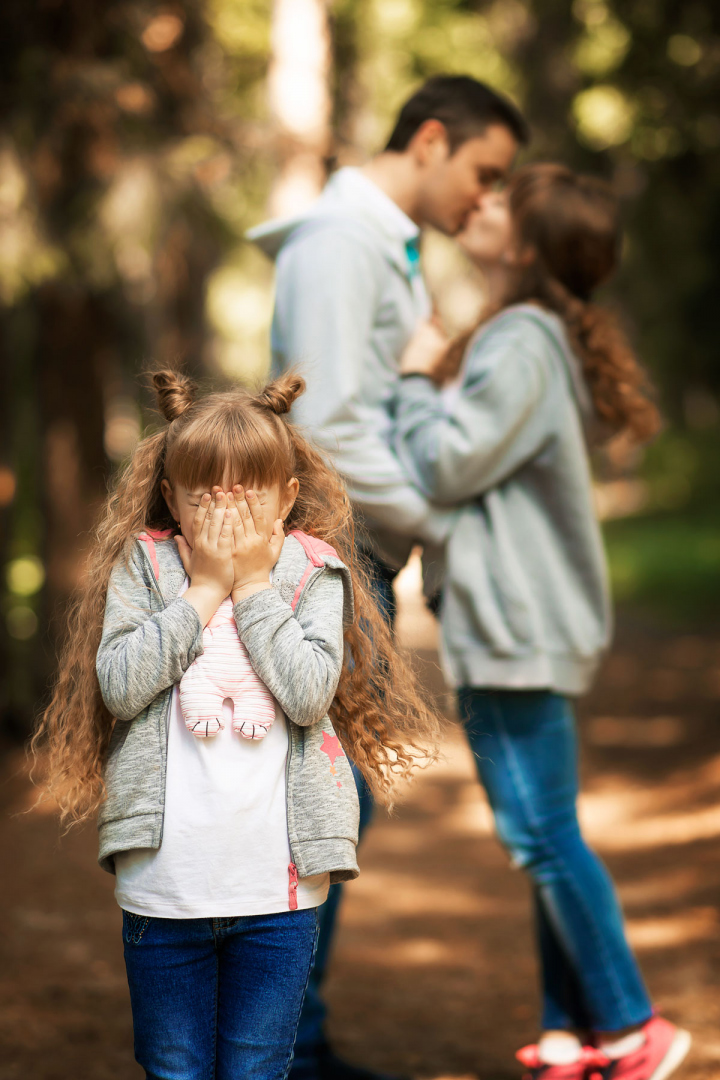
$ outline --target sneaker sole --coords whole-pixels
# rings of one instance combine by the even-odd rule
[[[690,1033],[682,1029],[678,1029],[665,1056],[648,1080],[666,1080],[684,1060],[690,1048],[692,1040]]]

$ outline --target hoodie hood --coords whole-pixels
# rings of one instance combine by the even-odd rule
[[[544,330],[555,344],[564,364],[581,420],[586,441],[590,447],[595,447],[605,442],[613,432],[598,414],[582,367],[582,363],[570,343],[565,324],[559,315],[530,304],[517,306],[531,316]]]
[[[591,395],[583,372],[581,363],[570,344],[565,326],[561,318],[556,314],[540,308],[533,304],[517,305],[514,310],[521,310],[533,318],[551,338],[561,356],[570,381],[574,397],[584,423],[591,422],[596,415]]]
[[[246,239],[254,243],[272,260],[276,260],[283,247],[294,238],[314,230],[333,226],[354,234],[362,242],[367,242],[368,229],[372,232],[374,242],[380,244],[385,255],[405,276],[409,276],[409,264],[405,245],[406,241],[418,237],[420,231],[399,209],[354,167],[344,167],[331,176],[322,193],[305,211],[292,217],[273,219],[252,228],[245,233]],[[386,199],[388,204],[387,211],[382,204]],[[403,228],[407,236],[400,235]]]

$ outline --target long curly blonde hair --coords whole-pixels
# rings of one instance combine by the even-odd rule
[[[165,370],[152,375],[160,410],[168,426],[141,441],[125,469],[120,474],[96,529],[81,587],[69,610],[67,637],[52,698],[31,741],[40,785],[58,802],[62,818],[70,824],[92,816],[105,798],[103,774],[114,721],[102,698],[95,669],[110,573],[120,558],[128,561],[137,535],[146,529],[177,529],[160,489],[163,478],[192,489],[220,484],[229,475],[242,484],[286,484],[293,476],[299,480],[299,494],[285,524],[288,530],[297,529],[330,543],[351,572],[355,598],[355,618],[345,632],[346,649],[342,672],[330,714],[340,740],[379,800],[391,804],[400,781],[434,758],[440,719],[422,694],[412,667],[398,649],[373,597],[370,574],[357,548],[352,510],[341,478],[285,418],[295,398],[305,390],[300,376],[286,373],[256,394],[238,388],[195,399],[196,386],[181,373]]]
[[[453,341],[433,377],[440,383],[453,376],[458,370],[466,348],[477,327],[512,304],[534,301],[559,315],[567,329],[569,340],[580,360],[595,409],[608,438],[623,434],[630,443],[644,443],[659,431],[661,422],[650,381],[612,312],[592,302],[593,291],[610,277],[618,263],[621,235],[618,201],[608,184],[596,177],[578,174],[560,164],[541,163],[524,166],[511,176],[508,186],[510,212],[519,247],[533,252],[534,258],[517,272],[501,303],[484,313],[479,324]]]

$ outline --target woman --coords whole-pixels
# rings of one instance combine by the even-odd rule
[[[555,165],[531,165],[517,172],[506,192],[487,195],[458,240],[487,279],[492,313],[471,336],[449,345],[437,327],[427,323],[409,345],[401,363],[402,378],[397,403],[397,449],[420,488],[437,503],[468,503],[448,545],[446,581],[441,608],[443,654],[481,778],[494,812],[497,832],[516,864],[527,870],[533,885],[544,995],[543,1034],[538,1044],[518,1052],[533,1078],[575,1080],[590,1076],[629,1080],[665,1080],[686,1054],[691,1036],[655,1015],[624,932],[621,912],[607,870],[582,839],[576,815],[576,734],[571,699],[587,690],[610,637],[608,587],[601,538],[593,508],[587,442],[618,435],[640,443],[655,433],[660,423],[637,361],[611,316],[591,303],[591,294],[615,267],[620,240],[617,203],[606,184]],[[437,385],[458,372],[443,390]]]

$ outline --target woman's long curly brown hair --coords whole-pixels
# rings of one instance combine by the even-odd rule
[[[415,767],[434,759],[440,720],[423,697],[412,669],[399,651],[374,599],[368,571],[357,551],[351,507],[342,480],[285,417],[306,384],[297,374],[285,374],[256,394],[241,389],[211,394],[196,401],[194,383],[175,371],[159,371],[153,377],[159,408],[169,425],[142,441],[119,477],[96,529],[81,588],[70,609],[66,642],[52,699],[31,742],[45,790],[57,800],[63,818],[70,823],[91,817],[104,799],[103,773],[114,721],[101,696],[95,668],[111,571],[119,559],[129,560],[136,535],[147,529],[177,529],[160,489],[163,478],[192,490],[232,481],[250,485],[286,484],[293,476],[299,480],[299,494],[285,524],[288,530],[298,529],[330,543],[351,572],[355,599],[355,619],[345,631],[345,660],[330,714],[341,742],[379,799],[390,804],[399,782],[409,777]]]
[[[482,323],[512,304],[533,301],[558,314],[566,326],[570,342],[580,360],[596,412],[609,438],[623,433],[630,442],[643,443],[658,433],[661,418],[653,401],[649,380],[612,313],[590,301],[594,290],[611,276],[618,262],[621,237],[618,201],[609,185],[595,177],[577,174],[562,165],[546,163],[524,166],[511,177],[508,188],[510,210],[519,250],[532,253],[532,259],[518,271],[502,303],[484,314]],[[466,346],[478,327],[454,340],[441,367],[434,375],[440,382],[458,371]]]

